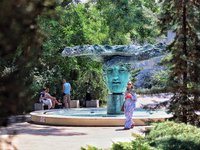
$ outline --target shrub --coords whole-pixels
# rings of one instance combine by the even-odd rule
[[[87,150],[101,150],[103,149],[99,149],[93,146],[87,145],[88,149]],[[87,149],[82,147],[81,146],[81,150],[85,150]]]
[[[133,136],[137,139],[130,141],[132,142],[121,142],[113,143],[111,150],[149,150],[151,148],[148,143],[147,144],[144,140],[144,137],[143,137],[140,135],[133,133],[132,132],[132,136]]]
[[[151,124],[155,126],[150,132],[148,136],[143,137],[134,133],[131,134],[135,137],[135,140],[133,140],[129,142],[121,142],[113,143],[111,150],[200,150],[200,128],[194,127],[196,126],[189,125],[183,124],[185,123],[178,124],[174,122],[166,121],[167,122],[157,123],[153,123]],[[97,148],[93,147],[92,147],[94,150],[98,150]],[[89,147],[90,149],[88,150],[91,150],[91,147]]]
[[[187,125],[183,123],[179,124],[178,124],[174,122],[167,121],[163,123],[153,123],[153,125],[155,125],[154,129],[150,132],[148,136],[146,136],[144,141],[149,143],[149,145],[157,149],[168,150],[174,149],[194,150],[199,150],[200,148],[200,129],[196,127],[191,125]]]

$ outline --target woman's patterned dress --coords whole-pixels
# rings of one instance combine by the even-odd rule
[[[125,98],[124,108],[124,112],[126,117],[125,125],[124,128],[131,128],[131,125],[135,123],[132,121],[133,110],[134,111],[136,105],[135,103],[137,100],[137,96],[135,92],[134,94],[131,90],[131,93],[132,97],[130,98]],[[126,89],[125,94],[125,96],[127,92],[128,92]]]

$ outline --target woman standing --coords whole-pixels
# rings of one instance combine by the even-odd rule
[[[134,127],[135,124],[134,123],[132,120],[133,110],[134,112],[135,106],[135,102],[137,101],[137,97],[136,93],[133,92],[133,85],[132,81],[129,81],[127,85],[127,88],[125,92],[125,98],[124,107],[124,111],[126,118],[124,129],[126,130],[130,130],[129,129]]]

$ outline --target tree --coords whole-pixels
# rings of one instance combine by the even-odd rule
[[[97,99],[100,100],[100,103],[103,104],[106,102],[107,98],[108,90],[105,82],[101,72],[99,71],[100,72],[90,70],[83,72],[83,73],[76,83],[77,83],[77,87],[78,91],[76,90],[72,91],[74,95],[75,98],[81,100],[82,106],[85,106],[86,94],[87,91],[90,91],[92,100],[93,99]],[[80,94],[75,94],[75,92],[82,93]]]
[[[153,27],[153,21],[152,17],[153,13],[158,11],[158,7],[156,3],[154,3],[154,6],[150,5],[150,1],[148,0],[143,1],[137,0],[132,1],[128,0],[117,0],[119,1],[111,0],[91,0],[90,2],[94,4],[100,15],[100,17],[104,18],[101,23],[101,29],[108,28],[108,32],[107,39],[103,44],[107,44],[111,43],[111,45],[120,45],[129,44],[131,41],[136,42],[142,45],[147,42],[152,44],[155,42],[152,37],[155,37],[157,32],[156,31]]]
[[[181,121],[181,122],[194,124],[199,121],[199,116],[194,112],[200,109],[200,101],[199,97],[200,93],[199,89],[200,85],[200,78],[199,74],[200,66],[200,43],[198,35],[198,30],[200,18],[199,17],[199,1],[193,0],[194,1],[180,0],[176,1],[170,0],[165,0],[162,5],[161,12],[158,19],[159,19],[158,25],[160,26],[162,32],[168,29],[173,28],[176,36],[173,42],[167,46],[167,50],[171,55],[171,57],[162,62],[162,64],[170,66],[169,81],[170,91],[174,94],[171,100],[170,104],[168,108],[168,112],[173,114],[176,121]]]
[[[47,77],[52,79],[46,81],[44,77],[43,83],[40,87],[44,85],[52,86],[54,89],[53,93],[59,93],[60,82],[56,82],[62,80],[59,78],[66,78],[76,90],[72,92],[72,98],[77,99],[83,101],[86,93],[85,90],[77,89],[77,85],[81,85],[87,88],[85,81],[88,84],[99,81],[98,86],[91,86],[96,99],[97,98],[105,98],[106,92],[101,93],[104,95],[97,97],[97,92],[103,89],[105,82],[100,78],[102,70],[101,67],[101,63],[97,62],[92,62],[89,57],[72,57],[62,58],[61,54],[63,49],[66,47],[89,44],[91,45],[98,44],[111,44],[109,45],[118,44],[126,44],[131,42],[127,40],[128,38],[124,35],[129,33],[129,25],[131,30],[133,22],[132,24],[129,20],[132,14],[131,7],[132,5],[121,2],[119,4],[112,2],[115,4],[110,3],[109,7],[113,7],[113,11],[116,11],[121,17],[120,26],[117,21],[115,24],[119,26],[117,30],[115,27],[110,24],[106,23],[109,19],[107,18],[112,18],[109,13],[109,9],[106,7],[108,3],[105,1],[101,1],[106,3],[98,6],[96,6],[100,3],[93,4],[95,5],[87,4],[83,5],[79,4],[76,5],[72,4],[66,6],[65,8],[61,7],[57,7],[57,10],[60,15],[60,20],[50,20],[40,15],[38,19],[43,29],[39,32],[49,34],[49,39],[45,41],[43,45],[45,50],[43,60],[43,69],[39,67],[38,71],[45,77],[49,72],[50,69],[51,75]],[[128,18],[124,18],[122,13],[120,9],[120,4],[128,8],[127,12]],[[111,29],[113,35],[115,34],[120,36],[122,43],[116,41],[118,36],[110,38]],[[96,72],[97,78],[86,78],[85,74],[88,74],[88,77],[93,74]],[[98,7],[103,7],[101,12]],[[95,89],[98,87],[103,87],[99,89]],[[79,80],[82,78],[87,80]],[[139,20],[137,25],[139,27]],[[47,73],[42,73],[44,71]],[[141,15],[144,17],[144,14]]]
[[[69,4],[65,9],[61,7],[57,7],[57,11],[60,15],[60,20],[54,20],[47,18],[44,16],[39,16],[38,19],[42,28],[40,32],[47,34],[49,38],[43,44],[44,50],[42,62],[43,66],[37,69],[37,74],[35,77],[36,82],[35,86],[35,90],[39,92],[43,86],[52,87],[50,92],[55,93],[57,98],[60,99],[62,96],[60,90],[62,84],[61,82],[64,77],[72,86],[71,99],[79,99],[82,105],[84,106],[86,90],[90,90],[94,99],[105,100],[105,96],[107,95],[107,90],[105,87],[105,83],[101,74],[102,70],[101,63],[97,62],[93,62],[88,56],[78,57],[69,57],[65,58],[61,55],[63,50],[67,46],[72,46],[88,44],[92,44],[99,43],[102,39],[101,34],[98,29],[99,20],[98,15],[93,9],[89,10],[90,6],[79,5]],[[90,76],[91,74],[95,74],[95,77]],[[97,82],[99,84],[92,84]],[[41,82],[37,82],[38,79]],[[87,86],[90,85],[90,87]]]
[[[34,68],[40,65],[40,61],[42,49],[41,43],[44,38],[42,34],[38,32],[39,28],[36,18],[39,14],[44,14],[47,16],[54,15],[54,9],[56,5],[56,1],[50,0],[33,1],[27,0],[13,0],[9,1],[3,0],[0,3],[0,36],[0,50],[1,48],[0,57],[0,100],[1,98],[0,107],[0,120],[2,121],[9,116],[14,114],[18,114],[23,112],[27,106],[27,103],[30,103],[30,98],[34,92],[31,89],[31,85],[33,80],[34,74]]]
[[[131,69],[131,81],[133,82],[133,86],[134,85],[137,79],[137,77],[144,68],[143,67],[138,69],[136,69],[135,67]]]

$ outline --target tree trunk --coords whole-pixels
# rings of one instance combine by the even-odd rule
[[[183,93],[183,97],[182,101],[184,101],[183,103],[182,118],[182,122],[186,123],[187,125],[187,109],[186,111],[185,106],[187,106],[187,101],[186,103],[187,97],[187,61],[184,61],[184,65],[183,80],[183,88],[184,86],[182,93],[183,91],[182,95]],[[186,4],[185,0],[183,0],[183,32],[184,38],[183,43],[184,41],[183,45],[184,44],[183,50],[184,48],[184,55],[187,56],[187,47],[186,40],[187,42],[186,31],[187,33],[186,28]]]

